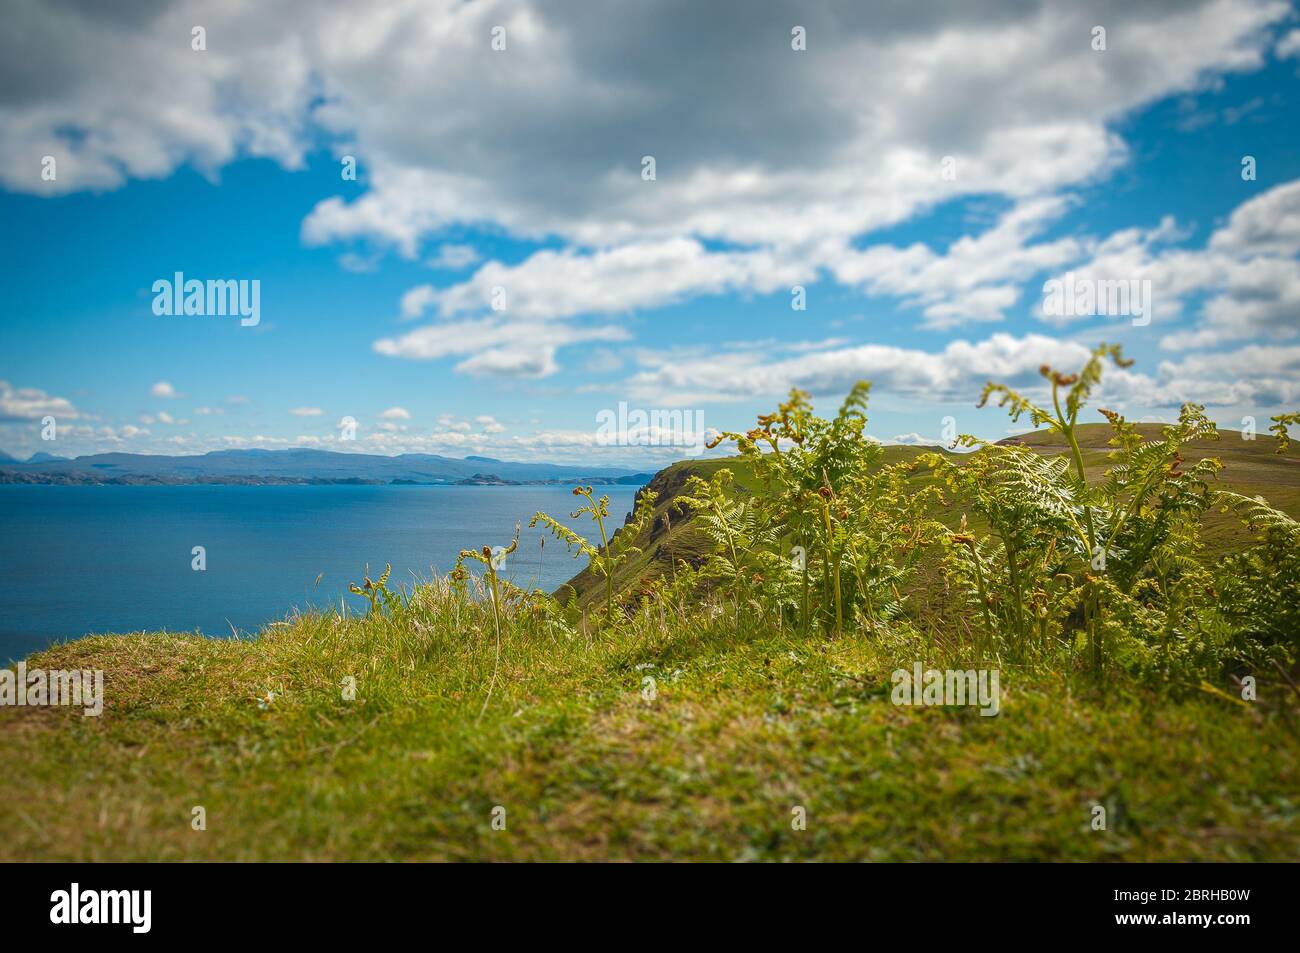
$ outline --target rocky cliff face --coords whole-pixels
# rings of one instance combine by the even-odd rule
[[[692,474],[707,478],[721,466],[736,466],[737,460],[714,460],[707,461],[689,460],[674,464],[658,472],[636,495],[636,505],[651,491],[656,494],[653,520],[648,535],[637,543],[642,549],[640,556],[631,556],[615,575],[615,590],[625,602],[633,602],[647,583],[672,572],[673,566],[682,561],[699,566],[711,543],[693,524],[690,514],[678,508],[678,499]],[[553,593],[564,603],[575,598],[584,609],[596,598],[603,599],[604,579],[584,569]],[[625,518],[623,527],[631,521],[630,512]]]
[[[688,515],[677,509],[675,498],[681,493],[694,469],[688,466],[678,464],[658,472],[649,483],[639,489],[636,494],[633,509],[640,505],[643,498],[648,492],[656,493],[655,515],[649,535],[649,542],[654,543],[659,541],[671,530],[674,520],[684,522],[688,519]],[[624,526],[631,522],[632,511],[625,516]]]

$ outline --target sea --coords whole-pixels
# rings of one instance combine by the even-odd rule
[[[397,485],[232,486],[94,486],[0,485],[0,664],[8,664],[56,642],[88,634],[145,631],[197,632],[214,638],[252,632],[297,610],[348,605],[357,612],[367,607],[364,600],[348,593],[348,584],[379,575],[391,563],[390,589],[449,572],[462,548],[508,545],[518,521],[523,527],[520,546],[501,572],[518,585],[553,591],[586,565],[585,557],[575,558],[560,542],[526,526],[535,512],[545,510],[589,537],[598,537],[588,517],[567,519],[581,502],[564,486],[419,486]],[[636,486],[606,486],[596,491],[609,496],[613,531],[632,508]],[[195,547],[202,547],[204,569],[196,569]]]

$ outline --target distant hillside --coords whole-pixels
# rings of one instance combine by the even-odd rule
[[[625,599],[633,599],[646,582],[670,574],[680,559],[697,566],[709,550],[710,542],[693,524],[689,516],[676,510],[676,500],[692,473],[707,479],[721,467],[732,469],[739,493],[760,492],[749,465],[738,457],[707,460],[689,460],[674,464],[656,474],[638,494],[650,491],[658,493],[654,522],[642,556],[628,560],[615,575],[615,586]],[[1263,495],[1272,505],[1300,519],[1300,441],[1294,442],[1286,454],[1275,454],[1277,440],[1266,431],[1247,441],[1236,431],[1220,431],[1220,441],[1195,441],[1186,445],[1189,461],[1212,455],[1224,462],[1218,486],[1250,495]],[[1205,525],[1210,553],[1230,551],[1246,544],[1249,535],[1236,517],[1215,511],[1206,514]],[[1099,479],[1107,464],[1108,442],[1113,431],[1106,423],[1080,425],[1079,438],[1090,480]],[[583,608],[601,597],[603,580],[584,569],[553,594],[564,602],[576,597]],[[1001,443],[1021,442],[1050,457],[1068,450],[1054,433],[1037,431],[1004,439]],[[885,446],[884,463],[895,464],[935,451],[935,447]],[[966,508],[948,505],[934,517],[954,527]],[[1158,437],[1163,424],[1140,424],[1137,429],[1147,439]],[[587,533],[587,526],[573,526],[580,532]],[[925,602],[918,593],[916,602]]]
[[[1276,454],[1277,439],[1265,430],[1257,434],[1253,440],[1244,439],[1241,432],[1220,429],[1220,440],[1196,440],[1184,445],[1184,455],[1190,463],[1205,457],[1216,457],[1225,465],[1219,476],[1220,485],[1253,495],[1262,494],[1274,505],[1294,516],[1300,516],[1300,442],[1294,442],[1284,454]],[[1109,441],[1112,432],[1108,424],[1090,424],[1079,427],[1079,441],[1088,470],[1099,475],[1106,465]],[[1067,451],[1057,435],[1047,431],[1034,431],[1001,442],[1021,442],[1044,454],[1054,455]],[[1163,424],[1138,424],[1138,432],[1146,439],[1158,438]],[[1236,526],[1236,521],[1224,517],[1224,522]]]
[[[626,467],[510,462],[478,457],[459,459],[429,454],[403,454],[396,456],[303,449],[269,450],[218,450],[202,455],[175,456],[120,453],[86,455],[71,459],[41,457],[22,463],[0,453],[0,483],[119,484],[257,483],[381,483],[450,484],[483,476],[486,462],[491,464],[490,474],[502,483],[532,483],[571,482],[640,484],[651,476]]]
[[[1220,429],[1220,440],[1192,440],[1183,446],[1199,451],[1207,451],[1214,455],[1239,452],[1251,455],[1272,455],[1276,447],[1276,439],[1266,430],[1261,430],[1253,440],[1246,440],[1239,431]],[[1082,449],[1108,450],[1113,431],[1107,423],[1080,424],[1078,437]],[[1060,435],[1045,429],[1012,436],[998,442],[1004,444],[1018,442],[1040,449],[1066,449]],[[1140,423],[1135,425],[1137,431],[1145,440],[1157,439],[1166,425],[1157,423]],[[1300,448],[1294,445],[1283,457],[1300,461]]]

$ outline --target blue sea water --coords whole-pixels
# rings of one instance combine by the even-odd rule
[[[0,665],[21,658],[56,641],[93,633],[165,630],[229,637],[233,630],[251,632],[299,607],[338,605],[341,599],[361,610],[365,601],[347,593],[348,582],[361,582],[367,563],[376,578],[389,561],[394,568],[389,587],[449,571],[460,549],[509,543],[517,520],[524,525],[519,551],[509,559],[505,574],[517,584],[553,590],[586,565],[552,538],[540,549],[541,529],[527,530],[528,519],[539,509],[565,520],[579,502],[566,487],[300,486],[4,486],[0,486]],[[609,495],[616,527],[632,506],[636,487],[612,486],[596,489]],[[206,571],[191,569],[195,545],[206,549]]]

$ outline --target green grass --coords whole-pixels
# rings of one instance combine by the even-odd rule
[[[890,671],[913,665],[967,667],[963,644],[927,621],[944,598],[941,578],[920,575],[911,619],[878,635],[805,636],[745,614],[738,632],[730,612],[702,599],[689,611],[643,610],[616,632],[530,597],[505,605],[496,688],[484,707],[497,653],[491,612],[483,602],[438,582],[422,587],[398,617],[296,616],[242,642],[160,633],[85,638],[33,655],[29,667],[104,669],[106,702],[99,719],[61,708],[0,708],[0,860],[1290,860],[1300,851],[1300,777],[1294,697],[1285,685],[1261,675],[1259,701],[1245,706],[1206,692],[1152,686],[1113,672],[1105,683],[1044,668],[1003,667],[1001,713],[986,719],[972,709],[899,707],[890,703]],[[690,473],[706,475],[734,460],[680,463],[656,477],[661,496],[652,544],[615,579],[632,596],[643,581],[705,551],[699,535],[682,514],[661,518]],[[1224,441],[1222,484],[1265,496],[1293,514],[1300,499],[1296,452],[1272,458],[1270,438],[1236,449]],[[1207,527],[1212,553],[1236,546],[1227,518]],[[581,602],[602,598],[600,582],[580,576],[573,584]],[[1090,829],[1093,805],[1107,808],[1108,830]],[[206,809],[207,830],[191,829],[193,807]],[[791,829],[796,805],[807,811],[807,830]],[[344,701],[341,682],[357,679],[357,699]],[[492,810],[506,809],[506,830],[492,829]],[[754,492],[753,475],[741,468],[737,484]],[[920,452],[891,447],[889,463]],[[645,678],[655,679],[654,700],[642,698]]]
[[[820,638],[745,629],[738,638],[724,612],[711,621],[643,616],[619,635],[584,633],[520,612],[508,613],[497,690],[481,721],[478,716],[495,651],[487,613],[456,595],[430,586],[402,626],[382,619],[303,617],[244,642],[158,634],[87,638],[37,654],[30,665],[105,668],[107,704],[98,720],[63,709],[0,710],[1,860],[560,860],[605,859],[1135,860],[1292,859],[1300,847],[1296,742],[1281,710],[1247,711],[1212,697],[1166,698],[1118,683],[1100,697],[1091,687],[1044,673],[1004,671],[1002,713],[987,719],[970,710],[895,707],[889,700],[889,671],[927,656],[919,643]],[[358,699],[343,702],[338,685],[347,674],[358,678]],[[1093,804],[1108,808],[1108,831],[1089,829]],[[191,830],[191,809],[206,808],[207,831]],[[792,807],[807,809],[807,830],[791,829]],[[506,808],[506,831],[491,829],[496,805]],[[657,698],[641,697],[646,677],[655,678]],[[278,696],[264,711],[256,701],[269,690]]]

